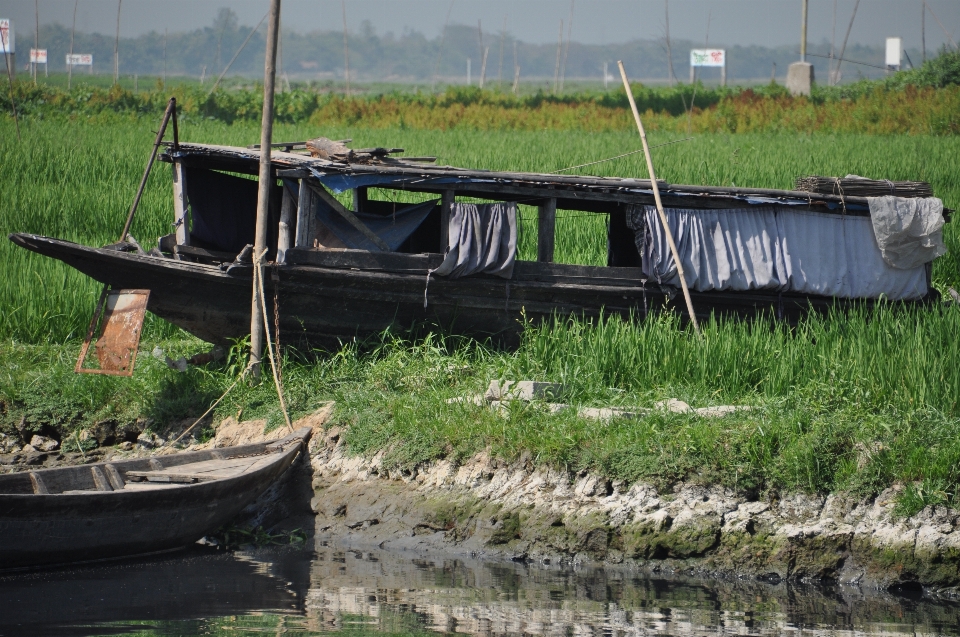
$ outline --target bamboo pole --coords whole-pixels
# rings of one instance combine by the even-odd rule
[[[261,131],[259,181],[255,242],[254,249],[254,267],[259,268],[261,259],[267,248],[267,225],[269,214],[269,201],[272,184],[271,153],[273,114],[278,32],[280,13],[280,0],[271,0],[270,6],[266,47],[264,79],[264,95]],[[252,295],[251,320],[250,367],[254,377],[259,377],[264,341],[264,324],[260,309],[259,288],[254,284]]]
[[[699,326],[696,318],[681,261],[662,204],[651,155],[645,132],[625,71],[622,61],[618,61],[618,66],[636,124],[641,138],[655,201],[657,209],[672,256],[676,265],[689,316],[696,332],[699,333]]]
[[[846,46],[856,15],[860,0],[856,0],[851,17],[840,51],[837,61],[836,67],[834,71],[834,85],[840,80],[841,63],[842,64]]]
[[[256,26],[250,32],[244,41],[218,77],[215,83],[208,94],[208,96],[213,94],[229,69],[241,53],[252,37],[259,29],[263,22],[269,16],[269,10]],[[164,52],[164,65],[166,60]]]

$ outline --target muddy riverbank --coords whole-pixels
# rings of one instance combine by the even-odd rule
[[[443,460],[408,471],[389,471],[382,466],[383,452],[370,458],[350,457],[336,427],[317,436],[311,444],[312,502],[317,538],[336,538],[353,545],[495,557],[542,564],[624,565],[649,571],[756,578],[768,581],[831,581],[863,587],[905,591],[925,589],[943,597],[960,599],[960,512],[943,507],[929,507],[909,519],[894,515],[895,487],[867,500],[840,495],[821,496],[800,494],[752,499],[724,488],[680,483],[667,493],[648,485],[611,482],[596,476],[535,467],[527,457],[509,464],[482,453],[459,465]]]

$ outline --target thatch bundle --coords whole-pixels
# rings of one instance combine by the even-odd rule
[[[845,196],[877,197],[890,195],[901,197],[933,197],[933,190],[928,182],[907,181],[873,180],[852,175],[842,178],[811,175],[797,178],[795,186],[797,191]]]

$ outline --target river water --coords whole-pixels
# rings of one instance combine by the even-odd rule
[[[820,587],[643,575],[628,570],[566,569],[521,564],[320,546],[315,553],[288,549],[264,549],[233,553],[200,548],[153,558],[0,577],[0,635],[273,635],[343,634],[348,636],[461,634],[468,635],[555,635],[559,637],[651,635],[918,635],[960,634],[960,605],[849,587]]]

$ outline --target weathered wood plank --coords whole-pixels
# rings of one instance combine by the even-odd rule
[[[96,466],[92,466],[90,469],[97,491],[104,492],[114,491],[113,489],[100,467]]]
[[[186,188],[186,169],[182,162],[176,161],[172,164],[173,178],[174,221],[176,241],[180,245],[190,245],[190,230],[191,220],[189,216],[189,203]]]
[[[537,260],[540,262],[552,262],[554,258],[555,234],[556,210],[557,202],[555,198],[548,198],[541,203],[538,207],[538,225]]]
[[[292,236],[291,227],[295,221],[296,215],[295,216],[296,203],[290,189],[285,185],[283,189],[283,195],[281,209],[281,214],[278,226],[278,240],[276,262],[280,264],[285,263],[285,258],[286,252],[291,246],[291,240]]]
[[[104,465],[104,470],[109,481],[114,490],[119,490],[124,488],[125,482],[119,472],[114,465],[109,463]]]
[[[316,234],[315,219],[313,209],[313,191],[310,187],[306,179],[302,179],[300,183],[295,234],[295,246],[302,248],[312,248]]]
[[[37,495],[48,494],[49,492],[41,476],[35,472],[30,471],[29,475],[33,489],[33,493]]]
[[[368,199],[368,187],[358,187],[353,190],[354,211],[359,212],[366,212],[366,206]]]
[[[314,265],[335,268],[380,270],[398,272],[424,272],[428,269],[437,267],[442,261],[442,256],[438,254],[411,254],[391,252],[371,252],[359,250],[318,250],[298,248],[291,248],[287,254],[287,263],[291,265]]]
[[[442,190],[441,197],[441,240],[440,251],[445,254],[449,244],[449,225],[455,202],[455,191],[451,189]]]

